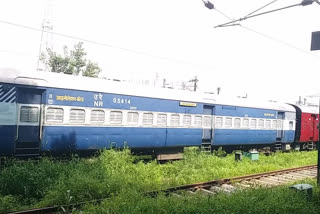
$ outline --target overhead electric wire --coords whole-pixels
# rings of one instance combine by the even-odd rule
[[[320,59],[320,57],[314,54],[310,53],[310,52],[303,49],[295,46],[291,44],[265,34],[244,26],[239,23],[238,24],[228,25],[225,26],[239,26],[249,31],[264,37],[275,42],[281,43],[281,44],[294,49],[298,51],[300,51],[314,57],[318,59]],[[273,3],[278,0],[275,0],[247,15],[248,16],[260,10]],[[215,10],[231,21],[235,20],[233,19],[224,13],[219,10],[218,10],[215,8],[214,8]]]
[[[228,26],[233,23],[236,22],[238,22],[251,18],[263,15],[274,12],[287,9],[290,8],[298,6],[301,6],[301,2],[300,4],[296,4],[280,8],[264,12],[248,16],[237,19],[238,20],[233,19],[232,21],[228,22],[215,26],[215,28]]]
[[[10,50],[8,50],[0,49],[0,52],[5,53],[17,55],[29,56],[32,57],[36,57],[35,55],[33,56],[32,55],[31,53],[26,53],[18,52]]]
[[[35,31],[42,32],[50,33],[54,35],[71,39],[85,42],[101,46],[103,46],[115,49],[121,50],[127,52],[134,53],[134,54],[146,56],[159,59],[177,63],[183,64],[194,65],[192,66],[203,67],[211,68],[213,67],[207,65],[199,64],[192,62],[178,59],[169,57],[156,55],[145,52],[122,47],[113,45],[107,43],[99,42],[92,40],[75,36],[55,32],[51,31],[48,31],[41,29],[11,22],[0,20],[0,24],[1,23],[17,27]]]
[[[272,4],[276,2],[277,1],[279,0],[275,0],[259,8],[245,16],[245,18],[259,11]]]
[[[303,49],[286,42],[285,42],[281,40],[270,36],[265,34],[252,29],[242,25],[240,25],[240,27],[264,37],[279,43],[281,43],[281,44],[294,49],[298,51],[300,51],[316,58],[320,60],[320,57],[314,54],[313,54],[309,51],[307,51]]]

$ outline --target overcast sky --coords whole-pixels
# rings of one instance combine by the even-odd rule
[[[300,6],[242,21],[241,26],[218,28],[213,26],[230,21],[224,14],[233,19],[237,19],[246,15],[266,4],[272,0],[212,0],[218,10],[208,10],[200,0],[121,0],[67,0],[53,0],[49,1],[39,0],[1,0],[0,5],[0,67],[9,67],[27,71],[36,69],[40,43],[41,32],[12,25],[4,22],[40,29],[45,14],[51,21],[54,32],[85,39],[99,43],[84,42],[84,47],[88,53],[87,58],[98,63],[106,77],[129,79],[155,79],[157,74],[159,79],[166,78],[172,80],[187,80],[199,76],[199,90],[215,92],[217,87],[221,87],[222,94],[258,97],[265,99],[288,101],[297,100],[299,95],[303,96],[320,93],[320,51],[310,51],[311,32],[320,30],[320,5],[315,3],[304,7]],[[53,35],[47,39],[56,52],[61,52],[64,45],[72,48],[79,40]],[[278,0],[260,12],[299,3],[300,0]]]

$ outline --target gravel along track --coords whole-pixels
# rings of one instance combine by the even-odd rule
[[[164,190],[165,194],[179,195],[180,192],[187,191],[187,193],[195,194],[195,193],[199,192],[210,195],[215,194],[219,192],[231,193],[238,189],[250,188],[261,187],[271,187],[288,184],[292,182],[302,180],[308,178],[315,178],[317,175],[317,165],[312,165],[308,166],[301,167],[262,173],[236,177],[228,179],[223,179],[200,183],[175,187]],[[152,195],[156,193],[154,191]]]

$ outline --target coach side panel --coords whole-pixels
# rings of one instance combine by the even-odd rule
[[[115,147],[148,148],[197,146],[201,145],[202,131],[202,105],[193,103],[189,105],[185,102],[148,98],[92,92],[56,89],[47,89],[45,94],[46,104],[44,109],[45,113],[43,129],[43,136],[42,151],[64,151],[96,149]]]
[[[266,144],[272,144],[276,142],[279,132],[281,132],[281,139],[282,143],[292,143],[294,139],[295,118],[290,117],[282,118],[278,118],[278,111],[274,110],[251,108],[231,106],[216,106],[215,127],[215,131],[213,143],[215,146],[232,145],[243,145]],[[295,113],[290,113],[289,115],[293,115]]]

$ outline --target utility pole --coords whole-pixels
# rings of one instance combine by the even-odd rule
[[[318,155],[317,175],[317,184],[319,187],[320,183],[320,95],[318,95],[319,103],[319,110],[318,115],[319,113],[317,120],[318,118],[318,126],[317,124],[318,132],[318,141],[317,145]],[[320,50],[320,31],[316,32],[312,32],[311,49],[311,51],[318,50]],[[316,3],[320,4],[319,2]]]
[[[164,78],[163,81],[163,88],[166,88],[166,78]]]
[[[193,82],[194,84],[194,91],[198,90],[197,89],[197,84],[199,80],[198,80],[197,76],[194,76],[196,77],[188,82]]]
[[[219,95],[221,90],[221,87],[217,87],[217,95]]]

